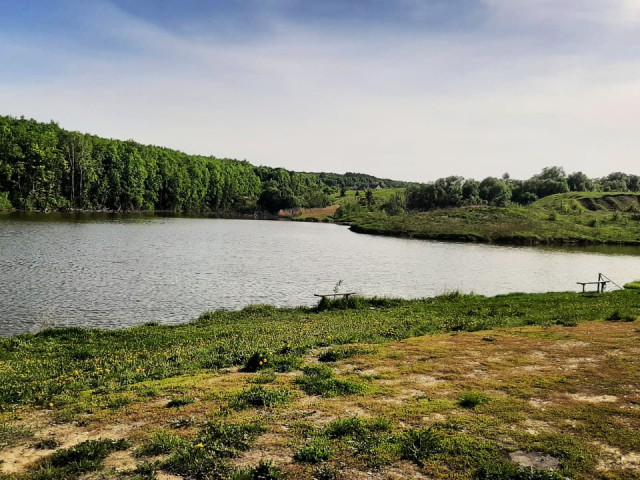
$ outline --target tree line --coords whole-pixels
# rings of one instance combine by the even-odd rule
[[[285,208],[326,206],[329,202],[329,195],[344,188],[403,187],[408,184],[355,173],[340,174],[294,172],[281,168],[257,167],[245,161],[207,156],[190,155],[163,147],[144,145],[131,140],[124,141],[64,130],[54,122],[44,123],[30,119],[0,116],[0,209],[11,207],[30,210],[74,209],[126,211],[146,210],[254,212],[258,210],[272,212]]]
[[[406,191],[406,209],[411,210],[426,210],[473,205],[507,206],[511,204],[526,205],[548,195],[573,191],[632,192],[640,192],[640,176],[616,172],[601,178],[591,179],[581,172],[575,172],[567,175],[562,167],[545,167],[541,172],[526,180],[512,179],[507,173],[500,178],[488,177],[480,181],[457,176],[452,176],[438,179],[431,183],[409,186]]]

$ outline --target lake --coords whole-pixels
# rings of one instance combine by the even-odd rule
[[[594,281],[600,271],[620,285],[640,277],[640,248],[537,248],[437,242],[361,235],[350,232],[347,227],[329,224],[134,215],[23,214],[0,214],[0,336],[13,335],[52,326],[76,326],[119,328],[154,321],[167,324],[186,322],[211,309],[238,309],[250,304],[266,303],[281,306],[316,305],[315,293],[330,293],[341,280],[340,292],[354,291],[366,296],[425,297],[456,291],[493,295],[511,292],[578,291],[577,281]]]

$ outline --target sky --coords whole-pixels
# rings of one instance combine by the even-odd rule
[[[253,164],[299,171],[362,172],[386,178],[425,182],[451,174],[480,179],[508,172],[513,178],[528,178],[548,166],[562,166],[568,174],[579,170],[594,178],[616,171],[640,174],[640,0],[28,0],[0,0],[0,114],[56,121],[62,128],[174,148],[188,153],[249,160]]]

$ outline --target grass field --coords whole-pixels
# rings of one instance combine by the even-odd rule
[[[326,309],[278,309],[268,306],[249,307],[239,312],[212,312],[189,324],[169,327],[151,324],[117,332],[68,328],[0,340],[0,478],[25,480],[77,478],[94,479],[264,478],[319,479],[399,478],[496,479],[637,479],[640,466],[640,366],[638,357],[640,290],[628,289],[604,294],[551,293],[505,295],[491,298],[455,294],[414,301],[354,298],[326,305]]]
[[[589,193],[574,193],[548,196],[527,207],[468,207],[438,210],[426,212],[389,215],[381,211],[354,211],[343,216],[342,221],[351,224],[353,230],[362,233],[440,240],[487,242],[513,244],[613,244],[640,245],[640,206],[637,195],[587,192]]]

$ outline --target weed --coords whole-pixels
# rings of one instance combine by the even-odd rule
[[[68,449],[59,450],[45,460],[41,466],[55,469],[61,474],[68,474],[72,476],[85,472],[93,471],[101,469],[103,460],[112,452],[129,449],[130,444],[125,440],[98,439],[86,441]]]
[[[141,447],[136,450],[136,456],[152,456],[168,454],[177,449],[186,445],[187,441],[181,437],[170,431],[162,430],[153,433]]]
[[[273,465],[270,461],[268,462],[260,461],[258,466],[235,472],[230,478],[232,480],[283,480],[286,478],[284,473],[277,467]]]
[[[323,464],[318,466],[314,469],[313,476],[314,480],[335,480],[339,477],[340,473],[340,469],[334,466],[327,464]]]
[[[291,354],[285,354],[283,355],[274,355],[271,360],[270,367],[277,372],[286,372],[298,370],[302,367],[304,361],[301,357]]]
[[[271,383],[275,381],[277,377],[275,373],[273,372],[263,372],[251,380],[252,383],[259,384],[266,384]]]
[[[332,362],[360,355],[375,353],[375,349],[370,347],[358,346],[342,346],[338,347],[332,348],[321,354],[317,359],[321,362]]]
[[[215,453],[219,457],[230,457],[235,456],[237,452],[249,450],[255,441],[256,437],[267,430],[259,423],[248,424],[236,424],[216,422],[211,422],[206,424],[196,439],[197,444],[202,444],[204,448]]]
[[[606,318],[607,321],[616,322],[620,321],[629,322],[635,321],[637,317],[634,315],[623,313],[622,314],[619,310],[615,310],[613,313]]]
[[[269,361],[269,357],[273,352],[256,352],[248,359],[244,366],[243,371],[250,372],[255,372],[261,369],[266,368],[270,366]]]
[[[334,451],[329,447],[325,441],[320,440],[316,440],[300,448],[294,455],[294,460],[300,462],[311,463],[315,464],[329,460],[333,455]]]
[[[413,429],[406,432],[400,439],[400,448],[402,459],[408,460],[413,462],[420,466],[431,456],[443,451],[443,441],[440,435],[429,428]]]
[[[255,386],[247,390],[246,390],[237,395],[230,405],[237,410],[252,407],[273,407],[283,403],[289,402],[291,395],[289,390],[279,390],[269,389],[262,386]]]
[[[479,480],[564,480],[565,476],[557,472],[549,470],[539,470],[532,467],[527,468],[503,461],[492,460],[484,463],[475,473],[474,477]]]
[[[352,381],[334,378],[333,371],[325,365],[306,366],[303,370],[303,376],[296,378],[295,383],[300,386],[303,391],[310,395],[319,395],[329,397],[355,394],[364,392],[368,389],[365,385]]]
[[[178,398],[174,398],[169,401],[166,405],[166,408],[171,408],[182,407],[191,404],[195,402],[195,399],[191,397],[180,397]]]
[[[57,449],[60,445],[59,441],[58,441],[54,438],[46,438],[48,439],[43,439],[39,441],[32,445],[32,448],[39,450],[53,450]]]
[[[475,408],[477,406],[485,404],[490,401],[490,397],[480,392],[470,391],[468,392],[463,392],[460,396],[459,401],[459,405],[464,408],[471,409]]]

